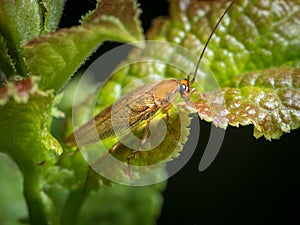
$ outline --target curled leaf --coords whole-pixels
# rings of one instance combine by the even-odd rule
[[[281,67],[279,68],[266,70],[247,73],[239,83],[237,88],[225,88],[204,94],[195,105],[201,118],[207,121],[211,121],[217,126],[225,128],[229,125],[236,126],[254,124],[254,137],[265,136],[266,139],[278,138],[284,133],[300,127],[300,92],[299,88],[300,82],[300,70],[288,67]]]
[[[24,44],[22,47],[25,53],[26,61],[32,75],[36,74],[41,75],[42,79],[40,85],[41,89],[50,89],[59,90],[69,78],[92,52],[102,43],[107,40],[123,42],[134,42],[143,39],[141,28],[137,18],[140,13],[134,0],[130,0],[122,1],[122,7],[118,6],[119,0],[110,1],[104,0],[98,2],[97,8],[86,16],[81,25],[69,28],[65,28],[36,38]],[[125,13],[124,11],[130,11],[132,14]]]
[[[9,82],[0,88],[0,105],[5,105],[6,102],[11,98],[15,101],[19,103],[27,103],[31,95],[35,94],[37,91],[37,84],[40,79],[37,77],[32,77],[27,79],[23,79],[13,82],[14,83]]]
[[[1,142],[0,146],[0,150],[8,154],[17,162],[25,162],[29,158],[36,164],[45,161],[49,155],[54,152],[58,154],[62,154],[62,148],[55,138],[51,135],[47,127],[48,114],[46,113],[51,105],[51,103],[53,96],[51,92],[43,92],[38,89],[38,79],[32,77],[18,81],[8,83],[0,89],[1,99],[5,99],[5,104],[0,106],[1,110],[0,119],[0,125],[1,133],[0,138]]]

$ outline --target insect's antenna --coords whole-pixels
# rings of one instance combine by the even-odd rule
[[[189,82],[187,83],[192,84],[195,80],[195,79],[197,72],[199,68],[200,63],[204,55],[206,49],[211,39],[217,28],[222,21],[224,17],[228,12],[232,6],[235,2],[235,0],[232,0],[231,4],[230,4],[221,17],[218,21],[217,23],[210,34],[210,35],[207,40],[199,58],[193,75],[193,79]],[[189,81],[189,75],[187,80]]]

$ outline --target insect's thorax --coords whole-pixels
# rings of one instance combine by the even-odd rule
[[[170,79],[168,80],[164,80],[158,83],[157,87],[155,87],[154,91],[154,95],[156,103],[157,104],[161,107],[164,107],[174,102],[176,97],[179,90],[179,85],[180,81],[175,79]]]

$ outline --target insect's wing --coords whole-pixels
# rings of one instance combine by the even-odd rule
[[[92,119],[77,130],[66,139],[65,144],[67,147],[71,147],[76,146],[78,141],[80,146],[89,145],[101,140],[112,138],[116,136],[116,133],[119,137],[134,128],[139,126],[141,122],[150,118],[160,109],[155,105],[155,101],[151,92],[156,86],[160,82],[155,82],[140,87],[140,88],[134,90],[117,101],[112,105],[105,109]]]
[[[79,128],[66,139],[65,144],[68,147],[72,147],[76,146],[78,141],[80,146],[87,145],[94,143],[99,140],[99,133],[100,131],[101,138],[105,139],[106,138],[110,136],[111,136],[109,126],[110,117],[111,113],[111,106],[101,112],[95,117]]]

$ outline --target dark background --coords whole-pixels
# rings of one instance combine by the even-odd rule
[[[228,127],[222,147],[217,157],[209,168],[202,172],[198,171],[199,163],[208,140],[211,124],[201,121],[201,131],[198,147],[192,158],[181,171],[169,179],[167,187],[164,193],[164,203],[161,215],[158,221],[158,225],[176,224],[195,225],[204,224],[208,225],[223,224],[300,224],[299,217],[300,201],[300,186],[298,180],[300,176],[300,156],[297,141],[300,137],[299,129],[283,136],[278,140],[267,141],[263,138],[257,139],[253,137],[253,126],[234,128]],[[77,25],[80,18],[86,11],[95,7],[95,3],[90,0],[69,0],[66,5],[64,13],[60,27],[69,27],[73,25]],[[153,18],[168,14],[168,2],[161,0],[140,1],[143,12],[141,18],[144,30],[148,29]],[[90,61],[111,48],[118,45],[117,43],[106,43],[97,51]]]

